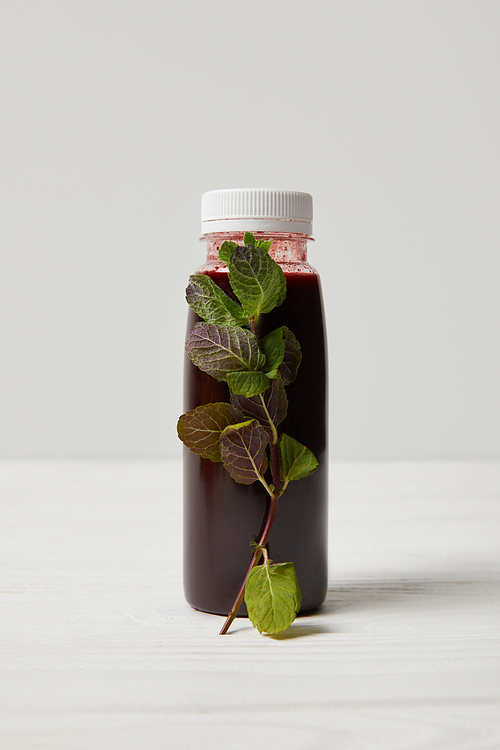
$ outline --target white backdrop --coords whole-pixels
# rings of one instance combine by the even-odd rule
[[[0,11],[1,100],[0,455],[4,457],[156,457],[180,455],[174,426],[181,411],[181,376],[186,308],[183,295],[187,277],[204,259],[204,246],[198,242],[201,193],[218,187],[274,187],[313,193],[316,242],[310,246],[310,260],[322,273],[328,322],[331,369],[331,453],[334,458],[500,457],[499,254],[499,61],[500,3],[495,0],[374,1],[216,0],[202,3],[112,0],[1,0]]]

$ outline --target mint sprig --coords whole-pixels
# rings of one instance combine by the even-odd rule
[[[222,464],[236,482],[243,484],[261,483],[271,499],[263,531],[254,551],[246,576],[221,631],[224,635],[236,616],[244,597],[250,619],[259,632],[278,633],[289,627],[300,608],[300,590],[293,562],[274,564],[268,558],[266,546],[273,524],[279,500],[290,482],[304,478],[317,469],[318,462],[310,450],[295,439],[277,430],[287,415],[288,403],[285,387],[295,380],[302,356],[300,345],[292,331],[285,326],[273,330],[261,339],[258,334],[260,317],[282,304],[286,295],[286,280],[281,268],[269,254],[273,240],[256,239],[252,233],[246,232],[243,246],[228,240],[220,246],[219,259],[228,266],[230,284],[237,301],[225,294],[208,275],[196,274],[190,277],[185,299],[204,322],[196,323],[186,341],[186,354],[197,367],[217,380],[227,382],[230,392],[230,403],[220,402],[200,406],[179,417],[178,436],[188,448],[202,457]],[[263,554],[264,564],[258,565]]]

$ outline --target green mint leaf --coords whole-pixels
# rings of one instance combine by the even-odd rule
[[[265,632],[271,635],[286,630],[294,620],[300,608],[301,594],[294,566],[291,562],[276,564],[265,564],[254,567],[251,571],[246,584],[244,597],[250,620],[260,633]]]
[[[281,327],[271,332],[261,339],[259,345],[266,358],[265,370],[267,371],[268,377],[272,378],[276,377],[276,372],[278,368],[282,363],[285,351],[285,341],[283,337],[285,327]]]
[[[283,337],[285,344],[284,356],[281,365],[279,366],[279,370],[283,378],[285,385],[288,385],[295,380],[296,374],[302,358],[301,348],[298,341],[290,329],[285,326],[283,327]]]
[[[237,249],[238,245],[234,242],[226,240],[222,244],[220,248],[218,253],[219,259],[227,265],[229,265],[233,252]]]
[[[192,310],[207,322],[222,325],[246,325],[248,321],[240,306],[221,290],[208,275],[201,274],[191,275],[186,292],[186,299]]]
[[[238,248],[233,254],[230,265],[229,280],[234,293],[240,301],[246,315],[257,319],[260,314],[269,312],[284,301],[286,293],[286,281],[282,269],[263,249],[248,246]]]
[[[281,423],[286,415],[288,407],[288,402],[282,378],[278,376],[276,379],[272,381],[269,388],[263,393],[249,398],[231,393],[231,404],[237,409],[250,417],[256,418],[267,428],[271,421],[275,427]]]
[[[209,323],[197,323],[190,333],[185,348],[187,355],[198,368],[220,381],[226,379],[228,373],[233,371],[252,370],[260,369],[265,363],[265,356],[259,351],[257,337],[249,331],[239,327],[223,325],[219,326]]]
[[[267,469],[266,449],[268,444],[268,436],[266,431],[255,419],[242,422],[225,428],[220,437],[220,445],[222,461],[225,468],[236,482],[243,484],[250,484],[257,480]]]
[[[244,371],[240,372],[232,372],[227,374],[227,383],[232,392],[238,395],[252,397],[265,391],[269,386],[269,379],[265,373],[258,371]]]
[[[254,235],[250,232],[245,232],[244,235],[244,245],[249,245],[256,246],[256,240]]]
[[[257,239],[254,244],[256,245],[254,246],[260,248],[268,252],[269,252],[270,249],[274,240],[272,239],[269,240]],[[249,243],[244,243],[247,244],[251,244]]]
[[[240,422],[245,418],[239,410],[224,402],[217,402],[200,406],[187,412],[179,418],[177,427],[178,435],[182,442],[194,453],[215,462],[221,462],[220,437],[223,430],[230,425]]]
[[[283,433],[280,438],[279,444],[281,460],[281,472],[283,480],[287,481],[297,480],[305,477],[315,471],[319,464],[313,453],[305,446],[293,438]]]

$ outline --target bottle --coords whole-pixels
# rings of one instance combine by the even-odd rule
[[[270,558],[276,563],[293,561],[302,593],[301,615],[313,611],[323,603],[327,589],[327,522],[328,498],[327,407],[327,352],[321,287],[318,273],[307,261],[307,241],[312,239],[312,197],[306,193],[266,189],[231,189],[206,192],[202,198],[202,239],[207,240],[207,260],[196,272],[209,275],[217,285],[234,298],[228,280],[228,269],[218,258],[218,250],[226,239],[242,245],[244,232],[252,232],[256,238],[274,239],[270,254],[283,270],[288,285],[284,303],[261,318],[260,336],[284,324],[294,333],[302,348],[302,359],[295,381],[286,388],[289,405],[287,416],[277,429],[306,445],[316,456],[319,466],[314,473],[304,479],[290,482],[280,501],[267,546]],[[249,543],[258,540],[263,530],[269,504],[269,495],[258,481],[248,486],[236,483],[222,465],[198,456],[183,446],[184,500],[184,587],[186,599],[193,608],[211,613],[227,615],[243,582],[253,551]],[[230,400],[227,383],[217,381],[194,366],[186,355],[184,375],[184,411],[207,403]],[[189,310],[187,333],[201,318]],[[243,603],[238,616],[247,616]]]

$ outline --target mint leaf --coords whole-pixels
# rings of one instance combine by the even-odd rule
[[[283,433],[281,436],[279,445],[281,460],[281,471],[282,477],[286,482],[303,478],[315,471],[319,464],[313,453],[305,446],[293,438]]]
[[[244,371],[240,372],[232,372],[227,374],[227,382],[232,392],[236,394],[251,397],[261,393],[269,387],[269,379],[265,373],[258,371]]]
[[[259,351],[257,337],[249,331],[239,327],[223,325],[219,326],[209,323],[197,323],[189,334],[185,348],[187,355],[198,368],[220,381],[225,380],[229,372],[235,371],[260,369],[265,363],[265,356]]]
[[[243,242],[244,240],[244,245],[249,245],[256,246],[256,240],[254,235],[250,232],[245,232]]]
[[[288,402],[282,378],[278,376],[276,379],[271,381],[271,385],[265,392],[250,398],[231,393],[231,404],[240,411],[247,415],[257,419],[267,428],[271,421],[275,427],[281,423],[286,415],[288,407]]]
[[[269,252],[270,248],[271,247],[274,240],[272,239],[269,240],[257,239],[254,244],[256,245],[254,246],[260,248],[268,252]],[[244,244],[248,244],[250,243],[246,243]]]
[[[181,416],[178,421],[177,429],[179,438],[194,453],[215,462],[222,461],[219,442],[222,431],[228,426],[242,421],[245,417],[239,410],[224,402],[216,402],[197,407]]]
[[[227,265],[229,265],[230,260],[233,253],[237,248],[238,244],[234,242],[226,240],[222,244],[220,248],[218,253],[219,259]]]
[[[262,249],[249,246],[247,247],[240,247],[232,254],[229,273],[229,280],[234,293],[240,301],[246,315],[257,319],[260,314],[269,312],[284,301],[286,293],[286,281],[282,270],[278,264]]]
[[[283,359],[285,351],[285,341],[283,337],[284,330],[284,326],[271,332],[261,339],[260,344],[261,351],[265,354],[266,358],[265,370],[267,371],[269,377],[276,377],[276,372]]]
[[[186,299],[192,310],[207,322],[217,324],[247,325],[248,321],[240,306],[220,289],[209,276],[202,274],[195,274],[190,277],[188,286],[186,290]]]
[[[288,385],[295,380],[296,374],[302,358],[301,348],[299,343],[295,336],[290,329],[283,325],[283,337],[285,344],[284,356],[281,364],[279,370],[283,378],[285,385]]]
[[[250,620],[260,633],[265,632],[271,635],[286,630],[294,620],[300,608],[301,598],[300,590],[294,566],[290,561],[285,563],[275,564],[267,563],[254,567],[251,571],[247,580],[244,597]]]
[[[225,468],[236,482],[243,484],[250,484],[260,478],[267,468],[266,450],[268,442],[268,436],[266,431],[255,419],[246,421],[226,427],[222,433],[220,439],[221,458]]]

